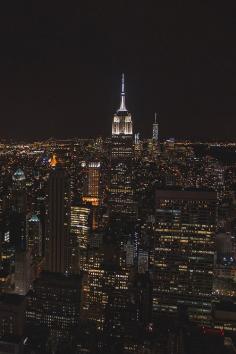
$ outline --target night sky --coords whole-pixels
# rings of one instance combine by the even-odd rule
[[[17,1],[1,1],[0,10],[0,115],[1,122],[0,138],[33,139],[55,137],[77,137],[109,136],[111,132],[112,115],[119,105],[120,77],[123,71],[126,77],[127,105],[133,116],[135,132],[140,132],[143,138],[151,135],[153,117],[155,111],[160,113],[160,137],[228,139],[236,139],[236,1],[131,1],[127,0],[111,1],[52,1],[48,0],[24,1]]]

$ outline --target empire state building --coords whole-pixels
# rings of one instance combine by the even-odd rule
[[[112,129],[112,136],[121,135],[132,135],[133,131],[131,114],[127,111],[125,103],[125,91],[124,78],[124,74],[122,74],[122,79],[121,98],[120,107],[117,111],[113,118]]]
[[[109,203],[110,215],[112,219],[119,220],[126,218],[133,218],[136,214],[136,210],[134,200],[133,175],[133,128],[131,115],[126,108],[125,99],[125,95],[124,74],[122,74],[121,97],[120,107],[113,116],[112,127],[111,152],[110,157],[110,175],[109,198]]]

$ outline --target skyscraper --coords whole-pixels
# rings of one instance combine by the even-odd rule
[[[47,253],[47,270],[51,272],[56,272],[65,273],[68,268],[68,257],[67,253],[69,237],[69,216],[70,212],[69,201],[69,186],[68,179],[63,168],[59,165],[57,165],[50,174],[49,179],[48,209],[48,231],[47,240],[48,246],[46,251]]]
[[[161,313],[168,315],[176,315],[183,307],[187,312],[188,316],[190,320],[202,323],[207,323],[210,319],[213,282],[213,274],[215,247],[214,240],[217,212],[216,214],[216,192],[195,190],[156,190],[156,216],[154,262],[155,274],[153,288],[153,312],[154,316]]]
[[[15,287],[14,292],[17,294],[22,295],[26,295],[30,288],[31,281],[32,279],[32,272],[31,265],[32,261],[30,251],[28,250],[17,250],[15,258],[15,267],[14,282]]]
[[[83,191],[83,201],[86,202],[90,203],[94,206],[98,206],[99,204],[100,192],[100,183],[101,165],[99,161],[91,161],[87,163],[86,173],[86,177],[84,182]]]
[[[122,295],[127,299],[128,291],[128,280],[129,276],[128,271],[122,270],[115,266],[114,264],[107,266],[106,261],[106,256],[102,249],[90,249],[88,260],[87,271],[83,278],[83,294],[81,310],[81,315],[84,321],[85,320],[95,321],[98,331],[103,331],[106,318],[106,310],[110,297],[116,294]]]
[[[12,177],[13,185],[12,191],[13,193],[13,210],[21,214],[25,214],[26,210],[26,178],[24,173],[22,169],[17,169],[13,175]]]
[[[79,273],[79,271],[83,269],[85,264],[86,258],[89,239],[89,235],[91,230],[92,221],[92,217],[91,206],[87,207],[82,205],[71,205],[70,226],[70,242],[71,251],[69,251],[71,259],[71,273]]]
[[[20,249],[21,250],[25,249],[26,245],[26,214],[27,204],[26,199],[27,201],[26,188],[26,179],[23,170],[17,169],[15,173],[13,174],[12,179],[12,203],[10,212],[9,216],[10,236],[10,242],[13,247],[16,250]]]
[[[158,142],[159,136],[159,125],[157,121],[157,113],[155,113],[155,119],[153,125],[153,135],[152,137],[154,141]]]
[[[31,291],[27,294],[27,309],[26,314],[27,322],[32,326],[36,323],[40,323],[48,327],[50,336],[58,342],[64,337],[68,337],[70,331],[78,325],[79,318],[79,314],[81,290],[81,281],[80,277],[75,275],[65,276],[61,274],[55,273],[42,272],[39,278],[34,281]]]
[[[27,216],[26,227],[26,237],[27,249],[31,251],[30,252],[33,257],[38,257],[42,256],[42,229],[40,220],[38,216],[34,214],[30,214]]]
[[[109,198],[110,214],[116,218],[119,218],[123,216],[134,216],[135,212],[134,194],[133,185],[133,128],[131,115],[126,108],[125,101],[125,97],[124,74],[122,74],[122,78],[121,99],[120,106],[116,113],[114,114],[112,126],[112,134],[110,162],[110,175]]]
[[[112,131],[112,136],[121,135],[131,135],[132,137],[133,132],[132,119],[131,115],[126,108],[125,99],[125,89],[124,74],[122,74],[121,100],[120,105],[120,106],[113,118]]]

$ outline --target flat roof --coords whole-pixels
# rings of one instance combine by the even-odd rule
[[[200,200],[198,201],[205,200],[216,200],[217,198],[217,193],[214,191],[198,189],[190,190],[179,190],[173,189],[175,190],[167,189],[163,190],[156,189],[155,196],[156,194],[156,199],[185,200]]]

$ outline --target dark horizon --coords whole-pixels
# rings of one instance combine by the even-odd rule
[[[155,110],[160,113],[160,137],[172,137],[189,139],[234,140],[236,125],[236,77],[235,62],[236,52],[233,45],[236,32],[236,24],[233,16],[235,4],[228,4],[223,7],[215,1],[214,6],[197,4],[177,5],[173,0],[167,4],[156,3],[152,8],[136,2],[135,7],[122,1],[115,5],[105,1],[95,5],[79,4],[75,1],[65,5],[63,1],[49,3],[45,1],[29,6],[23,6],[14,0],[13,4],[1,4],[0,39],[1,43],[0,66],[0,104],[1,128],[0,138],[11,138],[19,140],[46,139],[52,137],[83,137],[110,136],[112,117],[119,104],[120,78],[123,71],[126,77],[127,106],[133,117],[134,131],[141,133],[141,137],[151,136]]]

